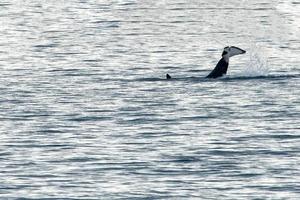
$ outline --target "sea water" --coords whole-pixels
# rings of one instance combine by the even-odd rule
[[[92,0],[56,1],[7,0],[0,3],[0,122],[0,199],[224,199],[300,199],[300,89],[300,29],[299,2],[290,0],[283,1],[259,0],[248,1],[230,0],[195,1],[170,0],[158,1],[113,0],[101,1]],[[244,49],[248,53],[231,58],[227,77],[216,79],[204,79],[220,59],[223,47],[233,45]],[[168,72],[173,78],[169,81],[164,77]]]

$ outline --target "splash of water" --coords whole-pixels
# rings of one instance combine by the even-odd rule
[[[243,70],[239,75],[242,76],[252,77],[259,76],[267,76],[269,73],[269,66],[265,57],[263,57],[259,50],[259,48],[255,47],[256,48],[251,48],[252,50],[247,52],[248,56],[249,54],[249,59],[247,63],[245,68]]]

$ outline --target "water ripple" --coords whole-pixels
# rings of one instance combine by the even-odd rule
[[[90,1],[31,2],[11,0],[1,2],[0,59],[0,134],[0,199],[184,199],[299,199],[299,132],[300,77],[299,64],[299,3],[291,0],[276,2],[268,0],[262,1],[195,1],[108,1],[104,2]],[[235,45],[247,50],[246,54],[231,58],[227,76],[217,79],[205,79],[220,58],[224,46]],[[166,80],[166,74],[170,74],[172,79]]]

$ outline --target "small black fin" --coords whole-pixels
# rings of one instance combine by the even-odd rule
[[[171,79],[172,77],[168,74],[166,74],[166,79]]]

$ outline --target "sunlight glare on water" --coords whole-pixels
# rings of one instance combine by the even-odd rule
[[[94,0],[58,1],[9,0],[0,2],[0,121],[0,199],[208,199],[223,200],[242,199],[299,199],[300,131],[300,69],[299,4],[296,0],[260,1],[217,0],[207,1],[199,0],[129,1],[98,1]],[[216,79],[204,79],[220,60],[224,46],[237,46],[248,52],[231,58],[227,76]],[[166,80],[166,73],[171,75],[172,79]]]

